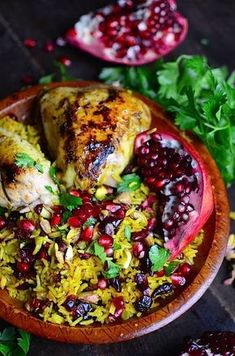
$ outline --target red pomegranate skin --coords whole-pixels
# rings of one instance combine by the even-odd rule
[[[127,1],[119,0],[116,4],[107,6],[82,16],[74,26],[74,27],[67,32],[66,37],[68,43],[104,60],[116,63],[135,66],[151,62],[165,55],[171,51],[183,41],[187,33],[188,27],[188,22],[180,13],[176,11],[176,2],[173,0],[129,0]]]

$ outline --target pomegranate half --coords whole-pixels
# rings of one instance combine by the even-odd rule
[[[116,63],[131,65],[139,65],[151,62],[165,55],[171,51],[185,38],[188,28],[188,22],[181,14],[176,11],[176,4],[174,0],[119,0],[116,4],[107,6],[82,16],[72,29],[67,32],[66,38],[69,43],[87,52],[104,60]]]
[[[165,247],[170,251],[172,259],[179,255],[184,248],[191,242],[201,229],[211,214],[213,209],[213,197],[211,183],[205,165],[196,150],[190,144],[187,140],[167,132],[155,131],[153,132],[145,132],[138,135],[135,141],[135,152],[140,173],[145,182],[149,185],[150,189],[158,193],[159,205],[159,218],[158,225],[164,236],[165,242]]]

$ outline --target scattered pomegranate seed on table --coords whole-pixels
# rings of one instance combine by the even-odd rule
[[[59,62],[65,66],[67,66],[67,67],[71,65],[71,63],[72,63],[70,58],[66,56],[61,56],[63,57],[59,57],[58,60]]]
[[[50,53],[54,51],[55,50],[55,46],[53,42],[51,41],[46,41],[43,47],[43,50],[48,53]]]
[[[31,49],[36,47],[37,45],[37,41],[35,39],[31,38],[28,38],[24,40],[24,44],[27,48]]]
[[[33,84],[33,77],[30,75],[26,74],[21,77],[21,82],[26,85],[30,85]]]

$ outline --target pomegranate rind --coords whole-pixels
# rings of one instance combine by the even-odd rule
[[[188,222],[177,230],[178,233],[167,241],[165,242],[164,247],[170,251],[171,255],[169,260],[172,260],[182,252],[186,246],[192,242],[199,232],[203,227],[209,218],[212,213],[214,208],[214,204],[212,188],[209,175],[205,164],[198,153],[192,145],[185,139],[181,137],[168,132],[156,131],[163,139],[174,140],[180,143],[185,152],[189,154],[198,165],[197,172],[199,172],[198,180],[199,180],[199,193],[193,193],[195,197],[195,201],[193,201],[196,211],[190,214],[190,218]],[[135,152],[137,153],[138,148],[141,146],[140,141],[138,135],[135,142]],[[147,131],[146,134],[147,139],[144,141],[144,133],[141,133],[141,140],[144,144],[149,138],[149,134]]]
[[[115,52],[110,48],[105,47],[100,39],[91,34],[91,32],[95,32],[98,28],[98,23],[97,26],[93,25],[92,30],[93,31],[89,31],[89,27],[92,22],[92,17],[93,13],[82,16],[83,19],[87,17],[87,27],[81,35],[78,29],[81,24],[81,19],[76,23],[75,23],[74,27],[68,30],[65,36],[67,42],[73,46],[85,51],[90,54],[108,62],[127,65],[132,66],[137,66],[149,63],[154,61],[166,55],[175,49],[185,38],[187,34],[188,30],[188,20],[179,13],[175,11],[175,22],[183,27],[177,40],[168,40],[169,36],[168,30],[164,30],[164,33],[160,40],[164,43],[163,47],[158,46],[154,51],[154,49],[150,49],[143,55],[139,58],[131,58],[123,57],[119,58],[115,56]],[[176,4],[174,0],[168,0],[170,6],[174,9],[176,9]],[[105,8],[112,9],[112,6],[106,6]]]

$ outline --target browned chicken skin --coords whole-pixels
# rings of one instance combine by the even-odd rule
[[[50,90],[42,96],[40,103],[41,109],[41,114],[45,135],[47,139],[49,150],[57,165],[62,170],[62,178],[67,187],[75,186],[81,189],[88,189],[98,185],[106,184],[115,186],[119,176],[130,161],[133,154],[133,146],[135,137],[138,133],[147,129],[150,127],[151,117],[148,107],[139,99],[134,96],[130,91],[102,86],[90,86],[92,87],[78,88],[65,87],[55,88]]]

